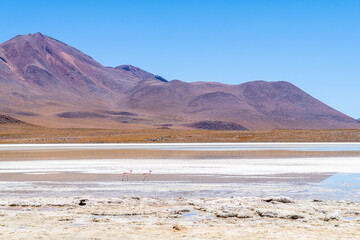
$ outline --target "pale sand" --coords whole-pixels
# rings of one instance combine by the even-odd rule
[[[87,198],[86,206],[79,206],[79,198],[39,198],[23,200],[17,199],[0,199],[0,239],[7,239],[168,239],[298,239],[359,239],[360,217],[360,203],[345,201],[327,201],[297,200],[293,202],[287,198],[277,200],[291,203],[284,203],[276,201],[265,202],[271,199],[248,198],[242,197],[233,198],[197,199],[188,199],[182,198],[174,199],[140,198],[136,196],[109,199],[103,198]]]

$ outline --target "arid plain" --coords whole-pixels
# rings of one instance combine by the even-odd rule
[[[360,129],[342,129],[320,130],[275,130],[241,131],[202,130],[184,129],[165,129],[161,128],[127,129],[109,129],[87,128],[48,128],[25,124],[0,124],[0,143],[137,143],[142,143],[163,142],[167,143],[192,142],[360,142]]]

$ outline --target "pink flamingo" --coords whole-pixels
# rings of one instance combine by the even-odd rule
[[[129,176],[132,172],[132,170],[129,170],[129,172],[125,172],[124,171],[122,180],[123,182],[126,178],[126,181],[128,181]]]
[[[151,175],[152,171],[153,170],[149,170],[149,172],[147,172],[143,173],[144,178],[143,179],[144,182],[146,180],[149,181],[149,176]]]

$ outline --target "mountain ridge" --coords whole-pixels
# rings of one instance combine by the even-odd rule
[[[18,119],[38,125],[56,127],[102,127],[117,128],[150,127],[162,124],[171,124],[176,127],[183,128],[194,122],[209,121],[231,122],[252,130],[263,129],[314,129],[337,128],[360,128],[358,122],[319,101],[289,82],[281,81],[277,82],[255,81],[234,85],[212,82],[197,82],[189,83],[178,80],[169,80],[131,65],[120,65],[116,67],[105,67],[86,54],[64,43],[40,33],[25,35],[19,35],[0,45],[0,113],[11,114]],[[128,112],[132,115],[113,115],[108,112]]]

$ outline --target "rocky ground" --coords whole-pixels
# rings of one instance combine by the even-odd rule
[[[246,197],[193,199],[179,198],[175,199],[141,198],[137,196],[128,196],[121,198],[114,199],[88,198],[38,198],[24,200],[14,199],[0,199],[0,239],[146,239],[360,239],[359,231],[360,227],[360,203],[348,201],[294,200],[287,197],[265,198],[252,198]]]

